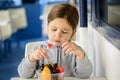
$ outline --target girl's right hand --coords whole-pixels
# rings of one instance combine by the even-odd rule
[[[49,58],[47,54],[47,51],[46,50],[42,48],[39,48],[37,49],[32,53],[29,55],[29,60],[32,62],[36,62],[34,61],[40,60],[44,58]]]

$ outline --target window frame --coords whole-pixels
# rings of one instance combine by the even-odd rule
[[[94,26],[92,27],[96,29],[94,30],[97,30],[101,35],[105,37],[106,41],[107,40],[112,44],[118,49],[120,50],[120,45],[119,47],[120,43],[120,37],[119,33],[120,35],[120,30],[117,29],[111,25],[104,21],[107,20],[107,0],[91,0],[91,14],[90,12],[91,16],[91,19],[90,19],[92,23],[91,25]],[[103,29],[100,29],[101,28]]]

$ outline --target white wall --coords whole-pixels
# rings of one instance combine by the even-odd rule
[[[101,77],[105,77],[109,80],[119,80],[120,78],[120,68],[119,70],[120,66],[120,50],[119,50],[115,47],[108,41],[98,32],[89,24],[88,28],[78,28],[78,30],[76,36],[76,40],[80,41],[81,42],[82,42],[87,45],[86,48],[84,48],[87,52],[87,54],[93,65],[93,72],[91,76]]]
[[[105,70],[106,76],[108,80],[120,80],[120,50],[116,49],[113,45],[106,40],[102,39],[104,38],[101,39],[105,41],[103,41],[103,47],[105,48],[102,49],[105,57],[105,61],[104,59],[105,63]]]

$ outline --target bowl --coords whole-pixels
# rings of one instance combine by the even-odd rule
[[[46,74],[42,74],[41,71],[38,70],[37,72],[37,76],[38,80],[64,80],[64,72],[58,73]]]

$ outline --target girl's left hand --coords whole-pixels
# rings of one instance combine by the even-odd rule
[[[83,59],[84,55],[84,52],[79,48],[81,47],[78,47],[75,43],[71,42],[64,42],[62,45],[62,47],[63,51],[67,54],[73,54],[77,56],[75,57],[79,60]]]

